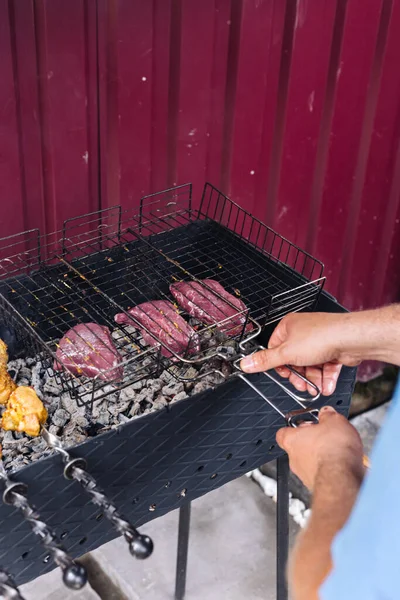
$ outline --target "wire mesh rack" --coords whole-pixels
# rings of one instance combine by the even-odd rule
[[[267,324],[275,322],[288,313],[314,307],[324,284],[323,264],[250,215],[211,185],[206,183],[199,209],[192,209],[192,185],[181,186],[142,198],[139,213],[115,207],[65,221],[61,232],[41,237],[36,229],[0,241],[0,316],[4,322],[11,314],[21,335],[31,341],[33,353],[43,355],[49,368],[57,369],[64,386],[80,404],[86,404],[154,373],[170,358],[187,362],[207,361],[220,345],[229,339],[240,342],[253,339]],[[106,327],[112,336],[119,365],[99,363],[97,377],[88,378],[70,361],[68,365],[60,354],[60,346],[71,340],[71,329],[79,325],[92,323]],[[210,324],[195,323],[189,336],[184,328],[189,316],[175,304],[176,317],[165,315],[161,309],[156,318],[158,332],[138,317],[135,306],[162,300],[173,306],[170,285],[182,281],[199,288],[201,295],[227,309]],[[207,280],[217,281],[230,295],[222,296],[207,284]],[[103,342],[98,335],[98,343],[89,355],[100,354]],[[184,332],[186,343],[174,344]],[[119,322],[114,321],[116,313],[124,316]]]

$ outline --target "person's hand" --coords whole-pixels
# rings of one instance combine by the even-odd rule
[[[325,396],[334,392],[342,364],[353,367],[361,362],[362,358],[356,346],[350,344],[349,352],[343,349],[346,332],[349,328],[349,315],[345,314],[313,313],[292,313],[283,318],[275,329],[269,341],[268,349],[252,354],[241,361],[241,368],[248,373],[259,372],[274,369],[283,377],[289,378],[290,382],[300,391],[306,391],[307,386],[302,380],[283,366],[287,364],[295,367],[319,388]],[[359,328],[358,332],[354,326],[354,336],[365,337],[365,333]],[[309,394],[315,394],[315,390],[308,385]]]
[[[319,473],[324,469],[330,472],[333,468],[338,474],[345,469],[350,469],[360,474],[364,473],[363,460],[363,448],[360,436],[355,428],[349,423],[345,417],[336,412],[333,408],[328,406],[321,409],[319,423],[315,424],[308,422],[303,424],[296,428],[284,427],[277,432],[276,438],[279,446],[288,453],[291,469],[312,492],[315,481]]]

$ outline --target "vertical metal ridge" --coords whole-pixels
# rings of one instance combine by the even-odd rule
[[[181,24],[182,8],[181,4],[182,0],[172,0],[171,7],[170,49],[170,64],[169,83],[168,106],[168,140],[167,144],[168,150],[168,164],[167,169],[168,187],[180,183],[176,181],[177,165],[177,145],[178,131],[179,109],[180,71],[182,31]]]
[[[240,44],[241,25],[243,10],[243,0],[231,0],[231,19],[229,41],[228,45],[227,74],[225,90],[225,103],[221,169],[221,186],[230,194],[230,180],[232,149],[233,133],[234,111],[237,81]]]
[[[98,42],[97,3],[89,5],[88,0],[84,0],[83,5],[84,51],[85,71],[85,80],[87,103],[86,107],[88,151],[88,191],[89,199],[88,212],[100,210],[101,206],[100,187],[100,170],[99,117],[99,86],[98,77],[99,73],[98,64]],[[91,44],[94,50],[94,59],[92,65],[91,56]],[[92,88],[92,76],[95,80],[95,89],[94,94]]]
[[[277,198],[279,183],[281,166],[287,102],[290,73],[294,35],[298,5],[297,0],[287,0],[284,28],[280,69],[278,91],[278,99],[276,113],[276,120],[272,144],[271,160],[269,167],[269,175],[266,202],[266,207],[267,223],[273,227],[275,222]]]
[[[54,169],[52,155],[52,139],[49,121],[48,80],[46,33],[46,23],[45,8],[43,0],[36,0],[33,4],[34,31],[35,35],[38,96],[38,102],[41,138],[43,193],[44,216],[46,231],[50,232],[57,230],[57,207],[54,183]]]
[[[318,140],[317,153],[311,195],[310,204],[309,223],[305,248],[307,252],[312,253],[315,251],[317,226],[322,200],[324,181],[327,165],[332,120],[337,82],[340,64],[340,59],[348,0],[337,0],[336,13],[328,75],[324,104]]]
[[[11,57],[13,76],[14,91],[15,97],[16,119],[18,143],[19,167],[21,175],[20,180],[21,188],[22,210],[23,225],[25,230],[29,230],[29,223],[27,223],[27,190],[26,183],[25,162],[26,158],[23,151],[23,139],[21,105],[17,51],[15,9],[13,0],[8,0],[8,10],[11,51]]]
[[[353,262],[356,239],[355,233],[360,210],[368,160],[370,151],[371,139],[379,94],[384,56],[388,37],[388,33],[393,4],[392,0],[383,0],[378,33],[368,88],[368,94],[365,107],[363,124],[359,144],[359,151],[352,192],[349,213],[347,219],[342,255],[346,257],[343,262],[338,287],[338,297],[343,298],[354,267]]]

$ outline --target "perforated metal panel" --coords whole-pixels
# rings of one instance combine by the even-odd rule
[[[91,472],[125,515],[144,530],[146,522],[177,508],[187,501],[197,498],[254,468],[279,456],[280,452],[275,443],[276,430],[284,424],[282,418],[265,402],[240,380],[234,379],[214,389],[176,403],[169,408],[134,420],[111,432],[106,433],[73,448],[72,455],[86,457]],[[75,557],[92,550],[116,537],[115,533],[76,483],[63,479],[61,458],[55,455],[18,471],[17,478],[29,485],[29,497],[41,514],[63,539],[65,545]],[[0,504],[0,563],[12,573],[19,584],[26,582],[52,569],[54,564],[46,561],[46,554],[18,514],[7,506]],[[347,413],[355,377],[355,369],[343,369],[336,393],[328,400],[343,413]],[[265,377],[256,375],[251,378],[283,410],[294,408],[293,403],[279,388]]]

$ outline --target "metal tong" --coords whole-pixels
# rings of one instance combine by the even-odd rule
[[[104,493],[97,483],[93,476],[88,473],[86,461],[82,458],[73,458],[65,449],[60,439],[42,426],[42,436],[48,445],[61,455],[65,464],[64,471],[64,477],[69,480],[76,480],[91,497],[91,502],[98,506],[102,509],[105,516],[112,524],[119,534],[123,535],[129,546],[130,553],[135,557],[139,559],[144,559],[150,556],[153,550],[153,542],[149,536],[142,534],[121,515],[116,507],[113,503]]]
[[[3,495],[3,502],[20,510],[24,518],[29,524],[34,534],[39,537],[42,544],[48,550],[54,561],[61,568],[63,575],[63,582],[69,589],[78,590],[84,587],[87,581],[87,575],[86,570],[79,562],[75,561],[70,557],[47,524],[42,521],[39,514],[33,506],[31,506],[27,498],[27,486],[22,483],[13,481],[9,478],[3,463],[0,459],[0,478],[6,486]],[[14,596],[5,596],[5,598],[20,598],[14,594]]]
[[[0,599],[3,600],[25,600],[20,593],[13,580],[9,573],[0,567]]]
[[[247,356],[241,343],[239,345],[242,352],[240,358],[236,358],[233,362],[236,371],[235,375],[239,377],[257,393],[261,397],[277,412],[282,416],[288,426],[293,427],[297,427],[300,422],[309,421],[319,423],[319,411],[325,403],[325,398],[321,397],[321,392],[318,387],[295,369],[289,365],[284,366],[316,391],[315,395],[311,396],[309,400],[305,400],[300,396],[295,393],[267,370],[261,373],[270,379],[290,396],[302,408],[284,413],[255,385],[250,380],[243,372],[240,366],[241,359]],[[267,349],[263,346],[259,345],[252,353]]]

